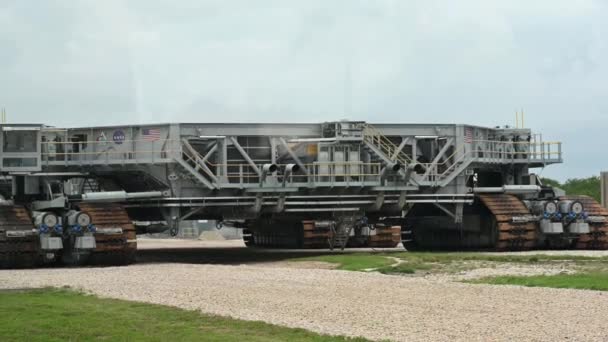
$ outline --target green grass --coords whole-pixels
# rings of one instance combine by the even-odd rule
[[[395,263],[395,261],[388,258],[386,254],[376,253],[345,253],[341,254],[332,254],[317,256],[291,259],[291,261],[319,261],[337,264],[337,268],[341,270],[358,271],[362,271],[368,269],[384,267]]]
[[[530,276],[503,276],[479,279],[470,282],[473,283],[480,283],[504,285],[519,285],[533,287],[542,287],[563,288],[582,289],[608,291],[608,273],[579,273],[575,274],[569,274]]]
[[[406,260],[411,260],[419,262],[432,263],[447,263],[473,261],[497,262],[502,263],[530,263],[547,262],[562,261],[585,262],[595,262],[608,261],[608,257],[574,256],[576,255],[545,255],[541,254],[527,255],[503,255],[466,252],[461,253],[459,252],[444,253],[428,252],[400,252],[390,255]]]
[[[377,269],[378,272],[385,274],[414,274],[418,271],[425,270],[432,270],[434,266],[421,263],[413,263],[405,262],[395,266],[388,266]]]
[[[343,341],[347,340],[364,341],[364,339],[351,339],[318,334],[301,329],[292,329],[259,322],[243,321],[158,305],[100,298],[63,289],[42,289],[44,290],[0,291],[0,341],[77,341],[86,340],[123,341]]]
[[[339,270],[362,271],[370,269],[389,274],[411,274],[417,271],[442,272],[455,272],[492,264],[503,263],[544,264],[569,263],[584,267],[587,269],[596,268],[601,270],[606,268],[608,257],[599,257],[564,255],[544,255],[540,254],[528,255],[503,255],[476,253],[469,252],[465,253],[452,252],[448,253],[424,252],[381,252],[377,253],[352,253],[332,254],[291,259],[293,261],[322,261],[337,264]],[[390,265],[395,264],[395,257],[403,262],[395,267]]]

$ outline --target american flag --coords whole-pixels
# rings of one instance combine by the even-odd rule
[[[160,129],[154,129],[144,128],[142,131],[142,137],[144,141],[156,141],[160,139],[160,135],[161,135]]]
[[[464,142],[467,143],[472,143],[473,141],[473,129],[470,127],[466,127],[465,129]]]

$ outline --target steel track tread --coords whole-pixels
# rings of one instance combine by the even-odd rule
[[[604,250],[608,249],[608,209],[604,208],[594,199],[588,196],[564,196],[559,198],[559,200],[567,200],[578,201],[582,203],[586,213],[591,216],[602,216],[606,218],[605,222],[594,223],[590,221],[589,225],[591,233],[582,235],[574,245],[576,249],[585,249]]]
[[[0,240],[0,268],[28,268],[37,266],[40,260],[39,255],[39,243],[37,235],[33,235],[19,238],[14,237],[8,238],[5,234],[6,231],[29,231],[33,229],[33,225],[28,212],[24,206],[14,205],[12,206],[0,206],[0,229],[1,233]]]
[[[368,247],[385,248],[393,248],[397,246],[401,241],[401,226],[383,226],[377,225],[375,228],[376,234],[368,237]]]
[[[329,248],[329,241],[332,237],[332,233],[330,227],[316,227],[315,221],[307,220],[302,221],[303,230],[302,247],[306,249],[310,249]]]
[[[483,194],[478,196],[483,205],[485,205],[494,217],[496,223],[497,235],[497,241],[495,247],[496,251],[521,250],[533,249],[536,245],[537,237],[537,228],[535,223],[516,223],[511,219],[515,216],[525,216],[531,214],[529,210],[521,200],[514,195],[502,194]]]
[[[126,265],[134,262],[137,247],[136,238],[136,230],[126,211],[120,204],[114,203],[79,203],[78,206],[80,210],[90,215],[93,224],[98,228],[122,228],[123,232],[121,235],[111,235],[95,234],[96,248],[94,249],[90,259],[92,264],[107,265]]]

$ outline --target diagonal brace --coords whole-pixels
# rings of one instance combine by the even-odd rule
[[[238,151],[251,167],[257,174],[259,176],[263,175],[257,166],[242,147],[238,142],[236,138],[234,137],[230,137],[230,139],[235,147]]]

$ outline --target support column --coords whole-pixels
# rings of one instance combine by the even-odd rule
[[[601,177],[600,175],[601,181],[601,201],[602,207],[607,208],[608,208],[608,172],[604,171],[605,172],[601,172]]]

